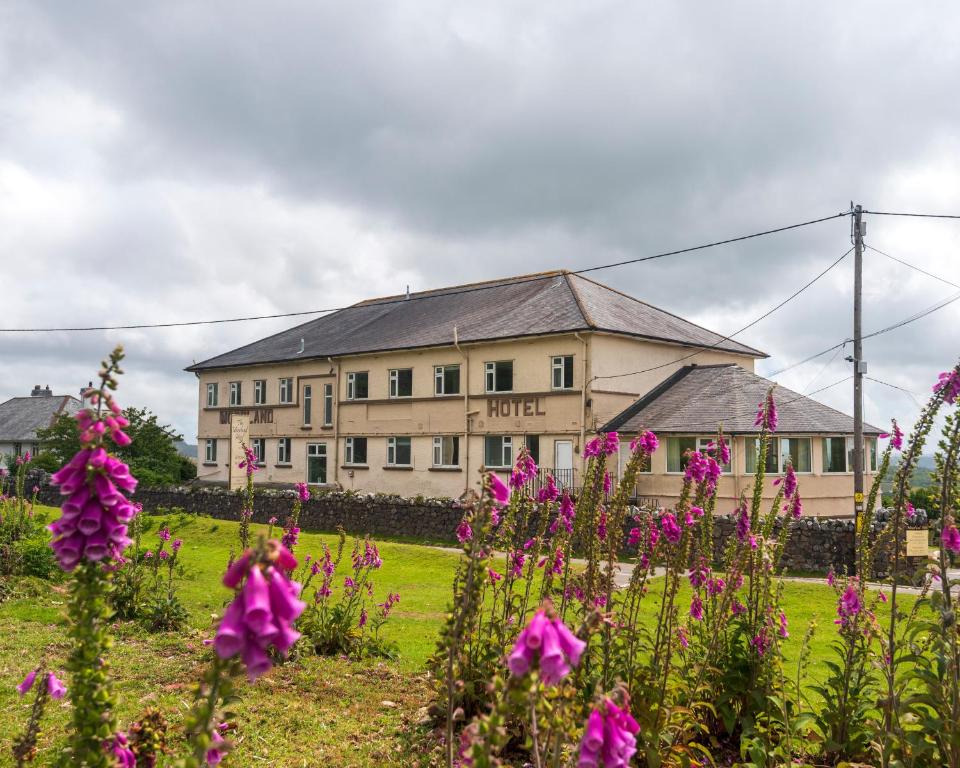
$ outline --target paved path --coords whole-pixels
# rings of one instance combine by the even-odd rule
[[[615,576],[616,586],[623,587],[628,586],[635,567],[634,563],[620,563],[619,569]],[[812,577],[786,576],[783,580],[793,583],[827,585],[826,577]],[[918,587],[900,585],[898,589],[898,593],[911,594],[920,594],[922,590]],[[889,589],[889,584],[874,582],[868,582],[867,587],[871,589]],[[960,579],[960,569],[950,569],[947,573],[951,581]],[[462,553],[462,549],[451,547],[437,547],[443,551],[457,554]],[[665,569],[661,567],[655,569],[654,576],[665,576]],[[586,561],[579,559],[573,559],[572,564],[585,565]],[[506,557],[506,553],[496,553],[501,557]],[[960,585],[954,589],[960,590]]]

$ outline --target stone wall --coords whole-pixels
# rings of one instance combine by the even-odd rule
[[[410,538],[426,542],[455,543],[455,529],[463,514],[457,501],[449,499],[407,499],[392,495],[331,492],[312,498],[303,504],[300,519],[301,528],[306,531],[333,532],[341,525],[350,534]],[[832,568],[836,573],[846,573],[853,560],[854,523],[850,520],[804,518],[790,523],[791,531],[781,565],[793,571],[824,574]],[[238,520],[241,507],[241,494],[220,487],[203,487],[139,488],[132,498],[148,511],[177,508],[193,513],[220,519]],[[264,523],[274,516],[282,522],[291,511],[293,491],[258,489],[255,494],[254,521]],[[715,520],[714,561],[720,561],[727,542],[735,532],[735,518],[719,515]],[[886,577],[889,566],[890,546],[877,553],[875,578]],[[56,490],[41,480],[40,502],[57,506],[61,500]],[[885,523],[876,522],[870,534],[875,537],[882,529]],[[628,516],[625,526],[625,536],[633,524]],[[877,517],[883,521],[886,517],[879,512]],[[915,565],[907,562],[907,570]]]
[[[334,492],[311,498],[303,504],[299,520],[301,528],[306,531],[333,532],[341,525],[348,533],[393,537],[407,537],[429,542],[455,542],[455,530],[463,514],[456,501],[447,499],[407,499],[396,496],[380,494],[373,495]],[[241,495],[222,488],[173,488],[139,488],[130,499],[141,504],[145,510],[180,508],[187,512],[221,519],[238,520],[241,507]],[[256,489],[254,505],[254,521],[264,523],[274,516],[282,523],[290,513],[295,492]],[[61,502],[57,490],[44,484],[39,495],[39,502],[56,506]]]

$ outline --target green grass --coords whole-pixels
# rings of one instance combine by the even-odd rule
[[[430,689],[424,674],[425,662],[433,650],[450,595],[450,584],[458,555],[427,546],[378,541],[384,565],[375,575],[375,598],[382,599],[389,590],[401,593],[401,601],[383,631],[386,638],[396,641],[401,653],[398,662],[364,662],[306,657],[280,667],[251,686],[243,682],[238,718],[238,745],[231,766],[371,766],[403,764],[398,733],[404,718],[415,717],[430,701]],[[191,612],[188,632],[152,635],[132,623],[118,622],[110,661],[116,682],[119,722],[124,727],[149,705],[160,707],[176,725],[190,701],[191,687],[208,652],[202,642],[212,635],[212,622],[230,595],[219,582],[231,549],[237,543],[237,523],[187,515],[147,516],[143,545],[156,545],[156,531],[166,523],[184,542],[181,558],[187,570],[180,595]],[[64,587],[26,579],[18,584],[18,594],[0,606],[0,765],[8,764],[8,745],[26,720],[30,699],[18,699],[13,687],[43,658],[53,669],[61,669],[68,649],[64,640]],[[783,603],[790,620],[790,637],[784,646],[788,665],[796,658],[809,620],[819,625],[813,638],[811,678],[822,679],[830,642],[835,636],[835,594],[825,585],[787,583]],[[42,737],[39,764],[49,763],[69,710],[65,703],[53,706]],[[298,554],[320,554],[323,541],[335,548],[337,536],[302,533]],[[266,532],[266,526],[254,526],[255,533]]]

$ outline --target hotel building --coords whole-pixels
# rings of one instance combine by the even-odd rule
[[[199,380],[199,480],[224,484],[240,457],[231,455],[231,415],[244,413],[250,420],[250,444],[261,465],[256,482],[281,486],[300,481],[372,492],[456,497],[479,481],[479,470],[508,471],[522,445],[565,486],[576,487],[583,469],[579,449],[598,427],[628,432],[649,428],[664,434],[664,447],[639,483],[636,494],[667,504],[679,491],[684,449],[710,439],[720,421],[735,439],[732,464],[720,490],[723,497],[733,497],[749,482],[751,431],[739,411],[752,413],[770,383],[753,374],[754,362],[764,354],[585,277],[564,271],[545,273],[366,301],[188,367]],[[814,401],[780,389],[782,436],[776,447],[777,472],[789,454],[800,473],[806,509],[812,514],[849,514],[853,504],[852,476],[846,463],[853,420]]]

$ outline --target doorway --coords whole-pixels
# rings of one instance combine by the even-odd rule
[[[313,485],[325,484],[327,481],[327,448],[326,443],[309,443],[307,446],[307,483]]]
[[[555,479],[558,485],[562,488],[569,489],[573,487],[574,474],[573,465],[573,442],[568,440],[559,440],[555,442]]]

